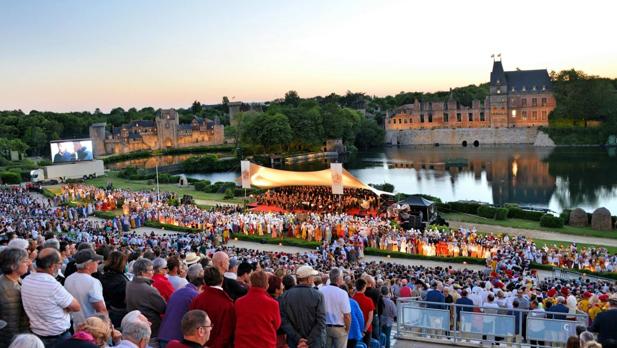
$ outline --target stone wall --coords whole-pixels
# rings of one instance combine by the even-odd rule
[[[393,145],[462,145],[464,141],[469,146],[474,146],[474,142],[478,141],[478,145],[512,144],[534,144],[538,141],[538,146],[551,146],[549,139],[544,133],[538,131],[537,128],[459,128],[455,129],[433,129],[411,130],[386,130],[385,143]]]

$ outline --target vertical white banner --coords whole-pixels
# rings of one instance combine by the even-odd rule
[[[338,194],[342,195],[344,193],[343,184],[343,168],[341,163],[331,163],[332,188],[332,193],[334,194]]]
[[[251,180],[250,165],[250,161],[241,161],[241,180],[242,188],[246,189],[250,189],[251,187]]]

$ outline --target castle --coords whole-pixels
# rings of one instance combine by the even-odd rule
[[[471,106],[462,106],[451,97],[446,102],[421,102],[417,100],[411,104],[403,105],[394,110],[394,115],[387,117],[385,126],[387,131],[400,130],[453,128],[507,128],[547,126],[549,113],[555,108],[556,104],[549,75],[546,69],[538,70],[526,70],[504,71],[501,60],[494,60],[490,80],[489,95],[483,100],[473,100]]]
[[[94,152],[96,156],[112,154],[128,153],[141,150],[155,150],[171,148],[179,148],[224,144],[224,126],[215,121],[194,116],[192,122],[188,124],[180,124],[178,111],[172,109],[158,111],[154,120],[144,120],[136,121],[113,128],[111,132],[106,131],[106,123],[100,123],[92,124],[89,128],[89,134],[93,142]]]

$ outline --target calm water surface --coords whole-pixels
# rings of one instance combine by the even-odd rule
[[[512,202],[527,206],[547,208],[557,212],[569,207],[580,207],[588,211],[604,206],[608,208],[613,215],[617,215],[617,148],[538,148],[530,146],[474,147],[413,147],[387,148],[358,154],[344,163],[345,168],[365,183],[392,183],[397,192],[431,194],[445,201],[474,200],[497,204]],[[195,174],[189,176],[213,181],[232,181],[240,174],[235,172]],[[286,169],[299,170],[317,170],[329,167],[327,160],[291,166]]]

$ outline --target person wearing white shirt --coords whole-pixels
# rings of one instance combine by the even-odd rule
[[[343,279],[342,274],[339,268],[333,268],[329,274],[330,284],[323,286],[318,290],[324,295],[324,300],[326,316],[326,347],[343,348],[347,347],[347,338],[351,321],[351,308],[347,292],[338,287],[343,283]]]
[[[102,261],[103,257],[95,253],[93,249],[87,249],[83,249],[76,253],[75,257],[76,271],[66,278],[65,283],[66,290],[78,300],[82,310],[72,313],[73,324],[76,329],[88,318],[96,313],[108,313],[103,296],[103,291],[101,282],[90,275],[97,272],[98,263]]]
[[[24,309],[30,320],[30,327],[33,333],[39,337],[46,346],[53,346],[58,342],[70,337],[70,312],[80,312],[81,308],[79,303],[60,283],[56,281],[55,276],[62,265],[60,253],[52,248],[46,248],[39,253],[36,260],[37,273],[32,273],[23,280],[21,293]]]

